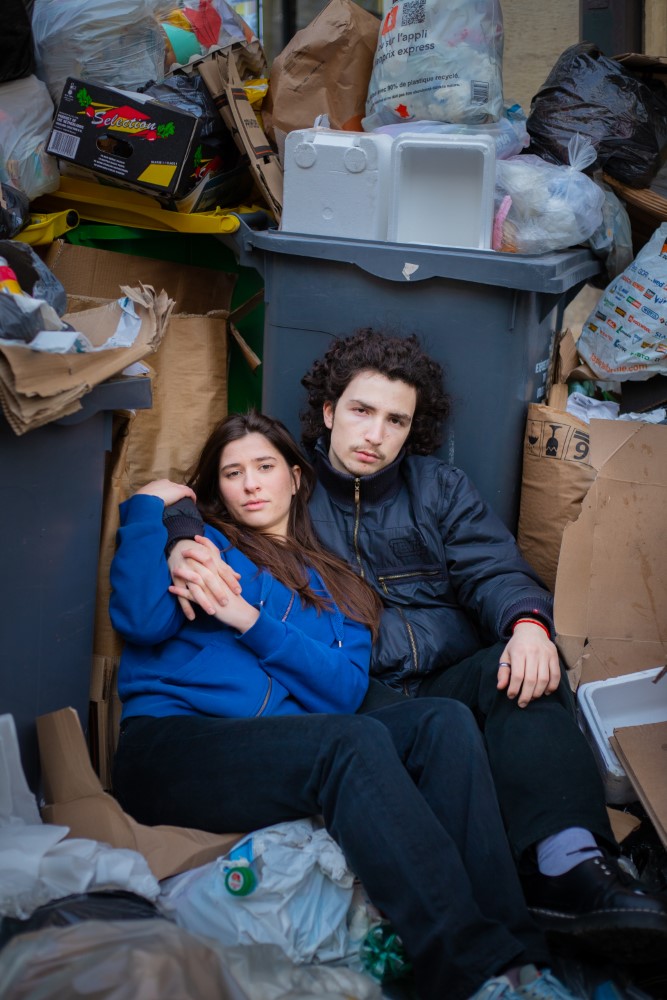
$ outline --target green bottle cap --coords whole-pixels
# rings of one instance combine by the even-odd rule
[[[251,893],[255,889],[257,882],[255,874],[251,868],[246,866],[236,866],[228,869],[224,878],[224,883],[227,891],[236,896],[245,896]]]

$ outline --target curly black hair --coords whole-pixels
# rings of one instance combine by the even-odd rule
[[[344,339],[337,339],[320,360],[316,361],[301,381],[308,394],[307,407],[301,412],[302,438],[305,447],[311,450],[320,436],[329,437],[323,418],[323,406],[325,402],[337,403],[350,381],[361,372],[370,371],[378,372],[391,380],[400,380],[414,387],[417,392],[416,408],[406,447],[408,453],[426,455],[432,454],[441,444],[443,423],[449,411],[449,399],[443,387],[443,370],[440,364],[424,352],[416,335],[406,337],[390,336],[372,328],[365,328]]]

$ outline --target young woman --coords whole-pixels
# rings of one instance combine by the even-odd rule
[[[118,681],[123,711],[113,788],[123,807],[140,822],[196,827],[216,832],[248,831],[282,821],[320,814],[375,904],[392,922],[413,961],[418,992],[426,1000],[514,1000],[518,997],[574,999],[549,972],[535,967],[548,959],[543,939],[529,918],[506,839],[481,738],[469,709],[445,699],[410,700],[355,716],[367,687],[371,640],[379,622],[378,598],[349,567],[320,547],[311,527],[306,504],[315,480],[312,470],[281,423],[253,412],[229,417],[214,430],[203,449],[188,488],[164,480],[149,484],[122,505],[118,547],[112,568],[111,621],[126,640]],[[197,589],[172,585],[164,551],[167,534],[162,522],[163,506],[194,492],[206,523],[205,541],[228,566],[228,595],[187,618],[178,601]]]

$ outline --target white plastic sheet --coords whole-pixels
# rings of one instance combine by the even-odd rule
[[[25,920],[41,905],[68,895],[107,888],[126,889],[153,901],[159,896],[159,884],[152,874],[144,858],[135,851],[112,848],[96,841],[81,839],[66,839],[69,828],[41,822],[35,801],[29,790],[21,767],[14,721],[11,715],[2,715],[0,721],[0,914]]]
[[[352,949],[356,953],[359,944],[352,944],[346,924],[353,892],[353,877],[338,846],[324,829],[318,829],[310,819],[280,824],[256,832],[235,846],[230,857],[250,859],[257,875],[257,887],[247,896],[232,896],[223,884],[228,860],[223,859],[163,882],[159,904],[164,912],[182,926],[192,931],[207,934],[226,945],[261,943],[278,945],[293,962],[330,961],[342,958]]]

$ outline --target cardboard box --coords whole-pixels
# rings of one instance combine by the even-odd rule
[[[663,845],[667,850],[667,784],[664,779],[667,772],[667,722],[615,729],[611,742],[618,757],[622,763],[639,799],[650,818]],[[663,677],[662,683],[667,683]]]
[[[201,59],[191,61],[183,71],[199,73],[216,105],[223,120],[231,132],[239,149],[247,155],[250,169],[258,188],[272,213],[279,223],[282,209],[283,174],[277,153],[266,138],[243,87],[239,67],[246,54],[242,45],[236,43],[227,47],[214,50]]]
[[[131,849],[143,855],[156,878],[161,879],[207,863],[228,852],[243,834],[214,834],[200,830],[162,825],[148,826],[138,823],[122,810],[118,802],[104,791],[91,765],[79,719],[73,708],[67,708],[38,717],[36,721],[45,804],[40,811],[44,822],[67,826],[71,837],[81,837],[109,844],[113,847]]]
[[[65,287],[71,307],[83,307],[113,298],[130,275],[157,288],[168,288],[175,304],[166,338],[149,360],[154,372],[152,409],[115,418],[112,450],[107,465],[101,536],[91,683],[90,739],[92,757],[104,787],[110,787],[110,770],[118,733],[119,705],[116,690],[116,675],[123,643],[112,628],[108,613],[110,563],[114,553],[119,503],[147,481],[164,476],[181,482],[213,426],[227,414],[227,322],[236,276],[219,271],[55,242],[46,254],[46,263]]]
[[[594,420],[589,425],[590,458],[597,475],[584,500],[578,519],[565,527],[555,585],[555,619],[558,647],[567,666],[577,672],[580,682],[599,680],[665,665],[667,654],[667,575],[664,568],[667,563],[667,426],[635,422]]]
[[[200,123],[196,116],[158,102],[140,94],[122,91],[69,77],[64,87],[47,145],[47,151],[59,159],[111,179],[116,184],[171,199],[185,194],[193,185],[197,168],[195,160]]]

